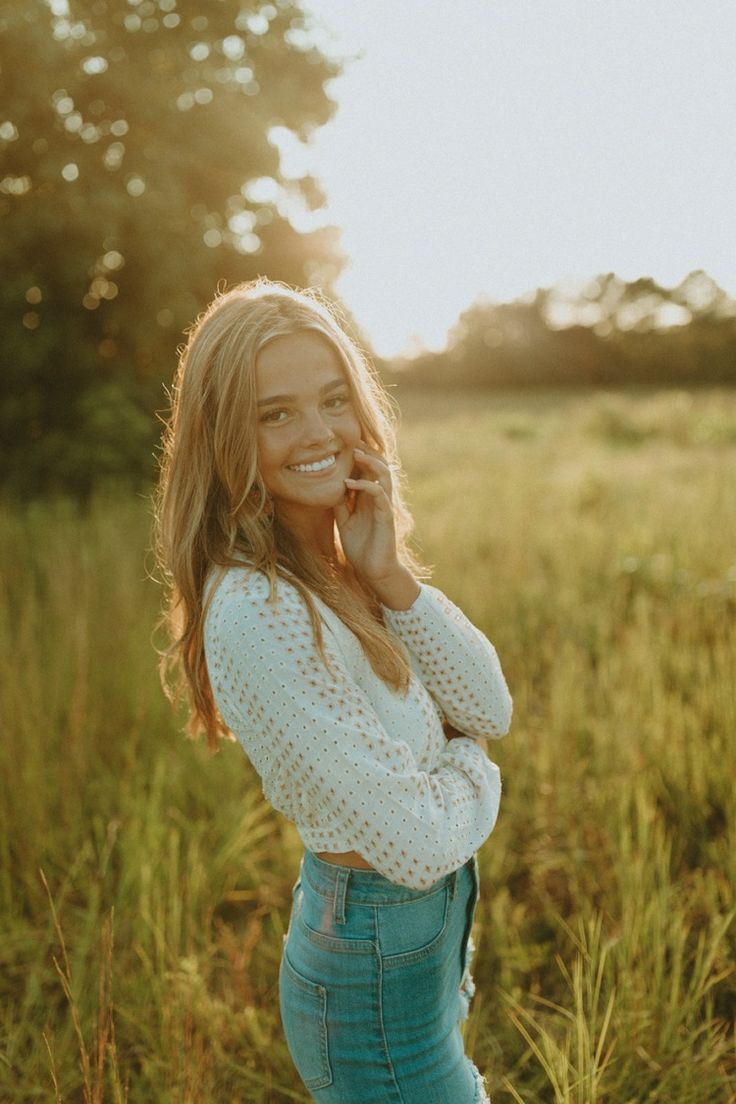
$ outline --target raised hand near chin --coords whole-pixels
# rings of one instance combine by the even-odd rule
[[[355,461],[361,473],[361,478],[345,480],[346,496],[334,509],[342,546],[346,556],[356,572],[374,591],[379,600],[388,607],[397,609],[408,608],[419,593],[419,585],[398,557],[392,498],[392,476],[389,466],[377,451],[366,446],[354,450]]]
[[[376,450],[370,450],[366,447],[353,449],[355,463],[361,474],[360,478],[345,479],[346,497],[336,506],[334,511],[344,552],[355,570],[370,584],[394,573],[400,566],[397,554],[392,499],[392,477],[388,465]]]

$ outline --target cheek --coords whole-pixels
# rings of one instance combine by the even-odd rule
[[[273,441],[267,433],[259,433],[257,439],[257,459],[259,471],[266,476],[275,468],[280,466],[281,456],[283,450],[278,447],[278,443]]]
[[[268,464],[269,449],[267,441],[264,434],[259,430],[257,434],[256,442],[257,444],[257,460],[259,469],[261,469]]]
[[[362,428],[356,415],[352,411],[345,416],[340,426],[341,433],[345,440],[349,443],[357,445],[363,436]]]

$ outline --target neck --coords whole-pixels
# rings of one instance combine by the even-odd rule
[[[288,511],[280,511],[279,520],[312,554],[321,558],[334,566],[339,565],[338,546],[336,540],[334,514],[332,509],[328,509],[305,513],[302,509],[297,516],[290,516]]]

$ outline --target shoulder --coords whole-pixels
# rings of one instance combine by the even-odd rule
[[[310,620],[306,602],[296,585],[283,577],[278,578],[272,591],[270,580],[264,572],[245,565],[213,570],[205,586],[205,597],[209,600],[205,624],[205,634],[211,639],[214,634],[249,633],[255,636],[267,635],[282,628],[309,625]]]
[[[263,686],[279,687],[290,695],[309,678],[312,686],[325,677],[325,669],[331,670],[323,645],[322,623],[317,636],[307,603],[296,585],[283,577],[278,577],[273,595],[268,575],[248,567],[229,568],[213,577],[209,607],[205,615],[204,648],[208,669],[221,687],[234,678],[240,694],[247,683],[252,692]],[[319,609],[314,613],[320,623]]]

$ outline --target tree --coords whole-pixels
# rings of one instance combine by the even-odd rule
[[[295,0],[266,3],[216,0],[206,5],[184,0],[27,0],[21,4],[0,2],[0,37],[4,60],[0,77],[0,259],[5,276],[0,297],[5,362],[0,383],[0,446],[5,486],[24,494],[56,488],[87,493],[100,474],[136,473],[142,478],[154,475],[155,408],[163,406],[162,380],[170,380],[182,332],[213,295],[215,288],[265,274],[291,283],[330,286],[343,265],[334,226],[299,235],[288,220],[288,204],[318,209],[325,201],[314,179],[284,180],[271,130],[284,126],[303,141],[335,111],[324,85],[340,71],[340,63],[323,57],[310,42],[309,23]]]
[[[563,286],[537,290],[510,303],[500,304],[481,297],[463,312],[449,334],[446,352],[427,353],[409,362],[389,364],[383,369],[395,382],[430,387],[495,387],[673,385],[732,385],[736,380],[736,302],[701,270],[695,270],[675,289],[664,288],[649,276],[626,283],[613,273],[599,274],[573,295]]]

